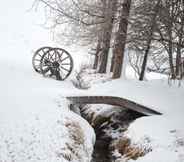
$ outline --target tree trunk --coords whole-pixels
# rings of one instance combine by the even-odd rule
[[[102,43],[102,49],[100,53],[100,62],[98,72],[101,73],[106,73],[107,66],[108,56],[110,45],[110,36],[108,32],[107,33],[105,32],[106,34],[105,39]]]
[[[112,0],[114,1],[108,0],[106,0],[106,3],[105,16],[107,20],[107,22],[103,28],[103,32],[101,44],[100,61],[98,72],[101,73],[106,73],[108,58],[109,51],[110,47],[111,38],[113,27],[114,16],[116,12],[115,8],[117,8],[114,6],[117,6],[117,0]]]
[[[176,72],[175,70],[176,77],[180,77],[181,72],[180,68],[181,70],[180,66],[181,68],[181,49],[179,45],[177,47],[176,63]]]
[[[93,65],[93,69],[95,69],[96,70],[98,65],[98,61],[99,59],[98,55],[95,54],[94,64]]]
[[[171,79],[175,79],[175,73],[173,61],[173,53],[172,48],[173,50],[172,45],[172,39],[171,37],[169,44],[169,54],[168,52],[169,56],[169,62],[171,74]]]
[[[151,44],[151,39],[149,39],[147,46],[147,50],[146,48],[145,53],[142,66],[140,75],[139,80],[142,81],[143,81],[145,74],[145,72],[147,64],[148,56]]]
[[[113,70],[113,74],[112,78],[120,78],[122,70],[123,59],[124,57],[124,53],[126,42],[127,35],[128,23],[129,11],[130,13],[131,0],[124,0],[123,4],[122,5],[121,13],[120,18],[119,27],[116,38],[115,39],[115,45],[113,50],[114,62],[112,66]]]
[[[97,69],[99,62],[99,53],[101,49],[101,44],[99,39],[96,49],[95,56],[93,67],[93,69]]]
[[[181,22],[181,26],[178,34],[179,40],[177,47],[176,62],[176,70],[175,72],[176,76],[178,79],[182,79],[182,67],[181,52],[181,48],[180,44],[182,44],[183,33],[184,21],[184,14],[182,14]],[[183,4],[184,6],[184,1]]]
[[[113,54],[111,59],[111,63],[110,72],[113,72],[115,59],[114,56],[114,54]]]

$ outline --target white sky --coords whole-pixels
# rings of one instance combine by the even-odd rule
[[[74,59],[74,65],[78,67],[81,63],[83,59],[86,52],[82,49],[78,47],[64,47],[54,42],[50,30],[44,28],[43,25],[45,21],[44,13],[44,9],[39,6],[39,10],[31,9],[33,2],[33,0],[28,1],[26,0],[13,1],[11,0],[7,0],[0,4],[0,10],[0,51],[1,49],[0,55],[0,59],[11,59],[15,62],[20,63],[25,65],[25,64],[32,68],[31,62],[32,56],[35,50],[43,46],[47,46],[60,47],[64,48],[69,51]]]

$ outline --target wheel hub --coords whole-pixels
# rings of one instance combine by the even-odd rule
[[[60,64],[56,61],[52,63],[54,68],[59,68]]]

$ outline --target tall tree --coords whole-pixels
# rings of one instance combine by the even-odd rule
[[[97,69],[98,68],[99,60],[99,54],[101,50],[101,43],[100,38],[97,43],[97,46],[95,50],[96,50],[95,55],[93,67],[93,69]]]
[[[113,52],[114,61],[113,70],[113,74],[112,78],[120,78],[122,70],[122,66],[124,57],[127,34],[128,26],[128,21],[130,10],[131,4],[131,0],[123,0],[121,3],[120,18],[118,26],[118,30],[116,34],[115,42]]]
[[[102,0],[105,7],[104,8],[104,16],[107,21],[105,22],[103,28],[103,32],[101,36],[100,42],[99,42],[101,49],[99,55],[100,55],[100,59],[98,72],[101,73],[105,73],[107,68],[107,64],[109,52],[110,47],[111,39],[113,28],[114,18],[116,13],[117,5],[117,0],[112,0],[114,1],[108,0]]]
[[[151,47],[151,43],[153,39],[153,35],[155,30],[156,23],[156,19],[158,15],[160,4],[161,0],[157,0],[156,5],[154,7],[153,12],[151,18],[150,30],[148,32],[148,38],[146,47],[144,56],[142,66],[140,75],[139,79],[141,82],[144,78],[146,68],[148,59],[148,55]]]

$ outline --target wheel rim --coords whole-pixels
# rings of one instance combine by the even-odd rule
[[[41,73],[45,76],[51,77],[55,77],[55,79],[60,80],[64,80],[69,76],[72,71],[73,67],[73,60],[71,56],[66,50],[59,48],[52,48],[45,53],[41,59],[40,68]]]
[[[40,65],[41,61],[41,60],[44,54],[52,48],[50,47],[42,47],[38,49],[34,54],[32,58],[32,63],[33,67],[36,72],[41,73]]]

